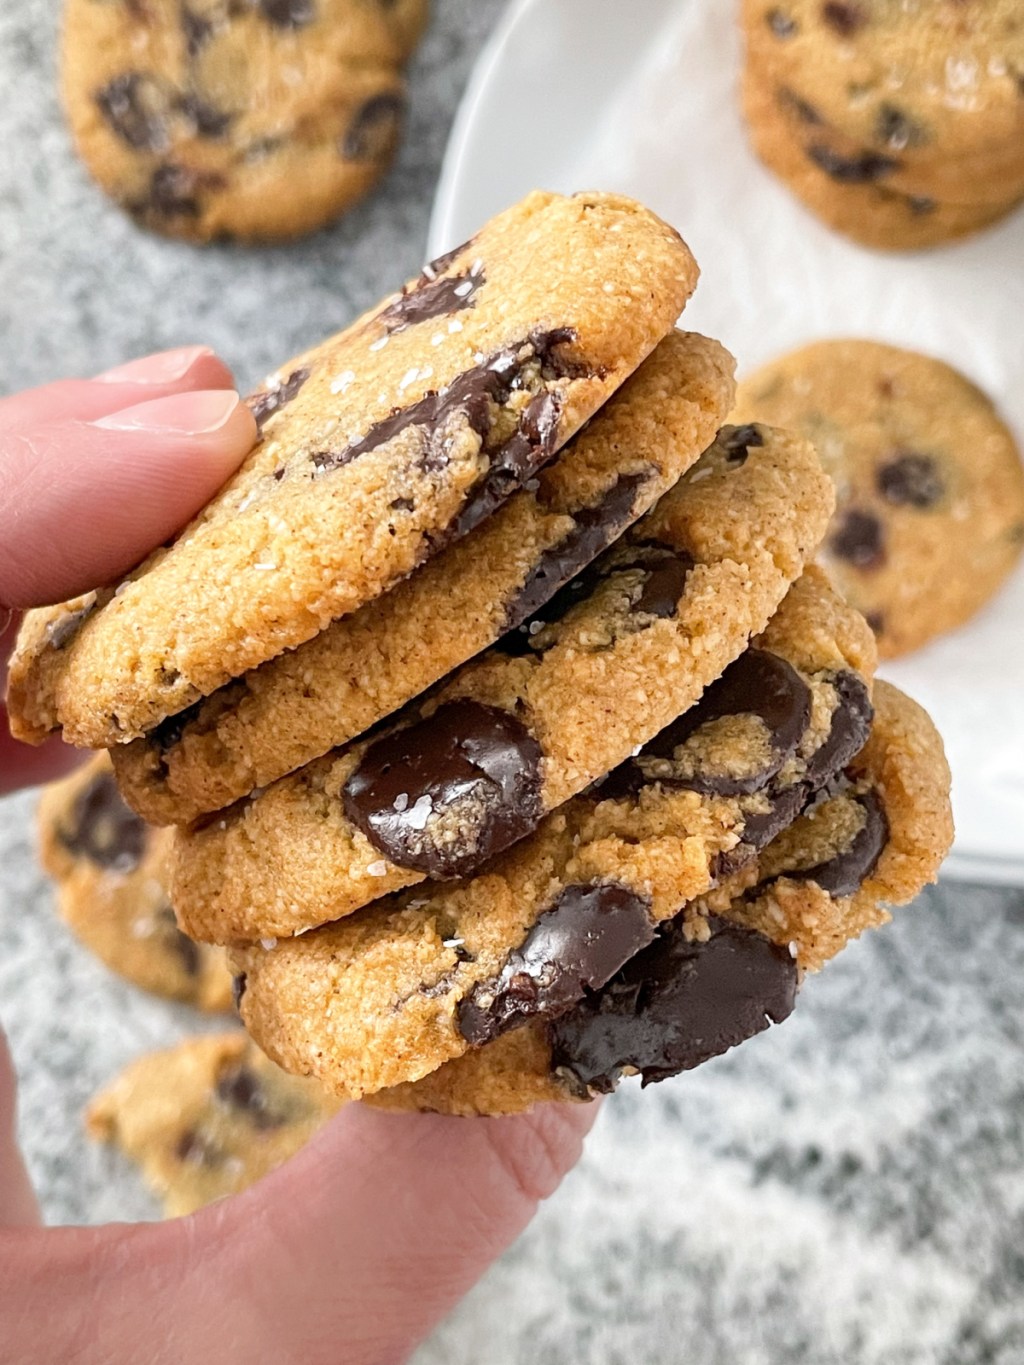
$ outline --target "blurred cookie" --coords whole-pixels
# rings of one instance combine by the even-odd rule
[[[185,1215],[216,1200],[241,1191],[294,1155],[337,1110],[340,1103],[314,1082],[282,1073],[240,1032],[192,1040],[139,1058],[89,1104],[86,1122],[90,1137],[116,1146],[137,1165],[171,1217]]]
[[[875,719],[869,741],[824,798],[768,845],[754,862],[662,927],[654,941],[582,1002],[551,1021],[533,1022],[468,1052],[421,1079],[367,1096],[376,1107],[464,1114],[519,1112],[545,1100],[581,1099],[613,1089],[621,1076],[639,1073],[645,1085],[692,1068],[783,1020],[793,1010],[803,972],[816,970],[862,932],[889,919],[888,906],[907,904],[935,875],[952,839],[948,770],[937,733],[923,710],[893,687],[879,681],[875,688]]]
[[[987,396],[950,366],[920,354],[868,341],[842,340],[815,343],[770,363],[740,384],[735,419],[768,421],[800,432],[814,444],[837,489],[837,510],[820,555],[844,594],[873,624],[883,657],[900,655],[965,622],[987,602],[1018,563],[1024,543],[1024,472],[1016,443]]]
[[[480,524],[537,474],[668,334],[697,281],[697,266],[678,234],[635,201],[609,194],[533,194],[486,225],[474,238],[340,334],[292,361],[250,401],[262,437],[239,471],[170,545],[155,552],[118,586],[26,615],[10,670],[8,709],[19,738],[35,740],[57,726],[80,747],[109,747],[139,736],[234,678],[306,640],[394,586],[433,555]]]
[[[426,15],[426,0],[404,0],[398,5],[367,0],[65,0],[62,64],[64,101],[79,153],[98,183],[141,224],[165,234],[195,240],[273,241],[290,238],[323,226],[364,195],[388,168],[399,140],[406,100],[401,68],[416,44]]]
[[[231,983],[222,950],[194,942],[179,930],[166,890],[169,831],[148,828],[122,801],[106,754],[99,754],[69,777],[44,789],[39,808],[40,857],[44,867],[56,882],[60,914],[79,940],[117,974],[143,990],[214,1012],[232,1010]]]

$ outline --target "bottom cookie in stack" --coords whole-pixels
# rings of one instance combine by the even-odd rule
[[[87,1113],[87,1129],[94,1139],[116,1145],[142,1168],[145,1178],[163,1202],[168,1216],[185,1215],[224,1196],[239,1192],[293,1156],[339,1107],[339,1102],[313,1082],[282,1073],[241,1032],[189,1040],[179,1046],[140,1057],[92,1101]]]
[[[231,1010],[231,981],[221,948],[195,942],[178,928],[166,888],[170,831],[150,827],[124,804],[115,782],[108,754],[98,753],[69,777],[49,785],[43,792],[38,813],[40,860],[56,884],[60,914],[79,940],[113,971],[141,989],[214,1013]]]
[[[875,688],[875,717],[869,742],[816,802],[748,865],[664,924],[653,942],[624,965],[600,990],[588,991],[575,1007],[551,1019],[538,1019],[452,1061],[417,1082],[394,1087],[367,1097],[376,1107],[467,1114],[515,1113],[544,1100],[582,1100],[613,1089],[621,1076],[639,1073],[645,1085],[692,1068],[785,1019],[792,1012],[805,972],[817,970],[853,938],[890,918],[887,906],[907,903],[936,873],[952,835],[948,798],[949,776],[937,734],[925,712],[897,689],[880,681]]]

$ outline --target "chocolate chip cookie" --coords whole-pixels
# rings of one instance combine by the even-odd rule
[[[87,1112],[87,1128],[93,1139],[114,1144],[139,1166],[170,1217],[183,1215],[244,1189],[294,1155],[337,1110],[340,1103],[312,1081],[284,1074],[239,1032],[190,1040],[174,1048],[141,1056],[92,1101]]]
[[[199,242],[214,240],[268,241],[288,239],[325,225],[366,193],[388,168],[399,140],[407,100],[402,68],[415,46],[427,14],[424,0],[201,0],[65,0],[62,69],[64,103],[79,154],[100,186],[141,224],[158,232]]]
[[[833,492],[810,445],[786,433],[754,426],[725,428],[709,450],[644,518],[534,616],[397,716],[382,733],[335,751],[190,831],[175,831],[171,899],[186,931],[215,942],[293,934],[352,912],[377,897],[426,878],[462,878],[537,827],[544,815],[622,762],[695,702],[768,620],[825,531]]]
[[[158,726],[147,736],[111,751],[119,785],[132,806],[155,824],[184,823],[228,805],[367,730],[528,617],[648,509],[709,446],[733,403],[732,359],[718,343],[694,334],[673,332],[550,464],[470,535],[452,545],[388,593],[327,628],[309,642],[270,661]]]
[[[697,280],[697,265],[677,233],[629,198],[596,193],[567,197],[535,192],[345,332],[291,362],[250,401],[262,437],[239,471],[169,547],[158,550],[120,584],[27,616],[11,666],[8,709],[18,737],[36,741],[55,727],[83,747],[110,747],[138,737],[234,678],[305,641],[398,583],[421,563],[479,524],[532,478],[669,333]]]
[[[870,730],[873,641],[863,620],[837,597],[820,571],[812,569],[794,586],[764,634],[710,686],[699,701],[601,782],[549,815],[536,832],[465,881],[446,887],[434,884],[388,898],[312,933],[233,951],[231,965],[241,975],[240,1011],[248,1029],[272,1057],[289,1069],[316,1075],[340,1094],[355,1097],[425,1075],[452,1058],[539,1018],[559,1017],[605,985],[627,962],[659,939],[660,926],[721,879],[746,866],[859,753]]]
[[[40,858],[57,885],[59,912],[79,940],[117,974],[146,991],[217,1013],[232,1010],[231,981],[221,950],[195,942],[179,931],[166,889],[169,832],[148,827],[122,802],[106,754],[99,754],[71,776],[44,789],[39,808]]]
[[[769,364],[740,384],[736,420],[763,420],[799,430],[814,444],[838,489],[836,513],[820,554],[842,591],[873,625],[883,657],[898,656],[967,621],[989,600],[1019,561],[1024,542],[1024,471],[1014,439],[987,396],[951,367],[926,356],[868,341],[844,340],[815,343]]]
[[[785,1019],[793,1009],[804,972],[817,970],[852,939],[889,919],[889,906],[907,904],[935,875],[952,838],[948,771],[938,736],[923,710],[893,687],[879,681],[874,690],[875,716],[868,744],[811,808],[763,849],[748,866],[659,928],[656,937],[601,987],[586,990],[582,1000],[554,1018],[533,1021],[451,1061],[420,1080],[367,1096],[378,1107],[465,1114],[518,1112],[544,1100],[578,1100],[613,1089],[621,1076],[639,1073],[645,1085],[692,1068]],[[573,941],[567,937],[557,946],[561,964],[569,960]]]

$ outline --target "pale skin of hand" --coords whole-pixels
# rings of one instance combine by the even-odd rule
[[[252,1189],[184,1219],[157,1224],[45,1230],[15,1137],[16,1082],[10,1055],[0,1034],[0,1311],[5,1365],[304,1365],[398,1365],[514,1239],[576,1161],[596,1105],[546,1105],[517,1118],[460,1120],[427,1115],[391,1115],[349,1105],[296,1157]],[[256,429],[226,367],[206,348],[192,347],[145,358],[91,380],[58,383],[0,400],[0,628],[0,686],[19,611],[63,599],[119,577],[208,500],[251,448]],[[53,739],[36,750],[14,742],[0,713],[0,793],[50,779],[73,767],[77,756]]]

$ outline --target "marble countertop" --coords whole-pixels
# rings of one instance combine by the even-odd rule
[[[806,985],[794,1018],[733,1054],[644,1094],[629,1086],[606,1105],[582,1163],[528,1231],[417,1356],[418,1365],[636,1365],[1021,1365],[1024,1352],[1024,893],[948,884],[933,890]],[[418,267],[445,138],[471,63],[500,10],[500,0],[436,0],[433,25],[411,72],[413,114],[399,163],[378,193],[331,230],[287,249],[193,249],[142,235],[94,190],[71,153],[54,93],[54,35],[59,7],[50,0],[0,6],[0,338],[2,391],[103,368],[135,354],[200,340],[219,348],[247,385],[316,337],[337,328]],[[131,990],[82,951],[59,923],[34,857],[33,794],[0,802],[0,1009],[21,1077],[20,1130],[48,1217],[66,1223],[156,1216],[132,1170],[82,1137],[81,1110],[92,1092],[139,1052],[219,1025]]]

